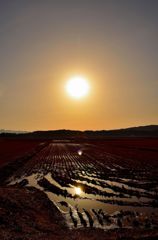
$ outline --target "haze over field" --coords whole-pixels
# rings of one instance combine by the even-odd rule
[[[75,129],[83,130],[88,129],[110,129],[141,125],[158,124],[158,113],[157,109],[158,103],[158,70],[157,66],[158,58],[157,44],[158,40],[158,2],[153,0],[136,1],[121,0],[117,1],[87,0],[76,1],[72,0],[44,1],[23,1],[17,0],[11,1],[1,0],[0,5],[0,30],[1,34],[0,45],[0,129],[20,130]],[[69,79],[76,76],[82,76],[89,83],[89,92],[85,97],[77,100],[68,95],[65,87]]]

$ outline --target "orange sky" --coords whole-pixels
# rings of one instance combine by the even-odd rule
[[[0,25],[1,33],[0,45],[1,49],[0,62],[0,129],[25,130],[70,129],[109,129],[158,123],[158,83],[157,79],[158,73],[157,62],[158,58],[157,49],[158,32],[157,28],[158,16],[155,11],[157,3],[153,2],[152,6],[148,6],[149,2],[142,6],[134,1],[120,1],[120,4],[103,1],[78,1],[56,1],[32,1],[23,3],[15,0],[14,3],[0,3],[1,18]],[[82,99],[77,101],[69,97],[65,91],[65,85],[68,79],[75,75],[82,75],[88,79],[91,87],[89,95]]]

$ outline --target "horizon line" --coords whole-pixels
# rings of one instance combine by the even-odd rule
[[[58,129],[51,129],[39,130],[41,129],[35,130],[18,130],[4,129],[0,129],[0,133],[11,132],[16,133],[14,132],[25,133],[41,132],[54,131],[78,131],[83,132],[90,131],[94,132],[99,131],[110,131],[121,130],[133,128],[145,127],[158,126],[158,124],[151,124],[147,125],[142,125],[132,126],[119,128],[107,129],[92,129],[94,130],[90,129],[83,130],[75,129],[68,129],[64,128]]]

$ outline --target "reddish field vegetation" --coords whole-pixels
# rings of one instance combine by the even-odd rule
[[[115,154],[124,158],[129,159],[137,160],[141,163],[145,163],[153,165],[158,166],[158,138],[124,138],[122,139],[113,139],[102,141],[97,141],[96,143],[98,146],[99,147],[105,151],[109,152],[107,153]]]
[[[102,141],[94,141],[94,145],[95,144],[103,150],[116,155],[128,158],[131,158],[142,161],[152,161],[152,164],[157,164],[158,158],[158,138],[125,138],[121,139],[110,139]],[[0,139],[0,166],[17,158],[22,156],[28,152],[29,152],[39,145],[42,141],[40,140],[35,140],[15,139]]]
[[[34,148],[40,144],[40,141],[36,140],[31,140],[19,139],[21,140],[15,139],[0,139],[0,168],[3,164],[4,165],[9,162],[14,161],[15,159],[24,155],[28,152],[32,151]]]

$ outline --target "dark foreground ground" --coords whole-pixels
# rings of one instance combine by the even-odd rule
[[[137,229],[133,231],[134,230],[117,229],[119,230],[105,232],[105,231],[98,229],[93,229],[89,228],[80,230],[70,230],[67,228],[62,216],[60,213],[48,198],[40,191],[34,188],[7,187],[1,187],[0,190],[0,239],[7,240],[36,240],[71,239],[77,240],[81,239],[110,239],[150,239],[158,239],[158,232],[156,229],[152,230],[141,230]]]
[[[141,139],[113,139],[98,141],[74,142],[51,141],[4,139],[0,139],[0,239],[5,240],[27,240],[79,239],[144,239],[158,239],[158,220],[157,216],[158,208],[158,196],[157,192],[158,186],[158,139]],[[135,226],[126,228],[126,221],[129,217],[124,217],[125,221],[122,226],[117,222],[119,226],[112,230],[102,229],[88,226],[76,228],[70,228],[60,210],[48,199],[49,193],[56,197],[60,196],[67,203],[75,202],[73,194],[67,194],[67,197],[63,196],[63,186],[76,185],[78,180],[85,192],[85,197],[93,196],[97,198],[92,204],[100,202],[119,209],[120,205],[131,210],[133,206],[141,209],[139,215],[134,218]],[[142,219],[138,225],[135,220],[137,217],[142,218],[141,213],[145,209],[152,209],[152,217]],[[58,189],[51,180],[54,179],[62,186]],[[76,154],[77,150],[82,151],[82,156]],[[83,214],[82,209],[78,209],[79,215]],[[78,202],[84,198],[78,197]],[[76,211],[73,205],[71,211]],[[93,212],[88,208],[89,213]],[[101,190],[105,188],[107,192]],[[109,191],[113,194],[109,196]],[[34,178],[29,178],[33,176],[37,176]]]

